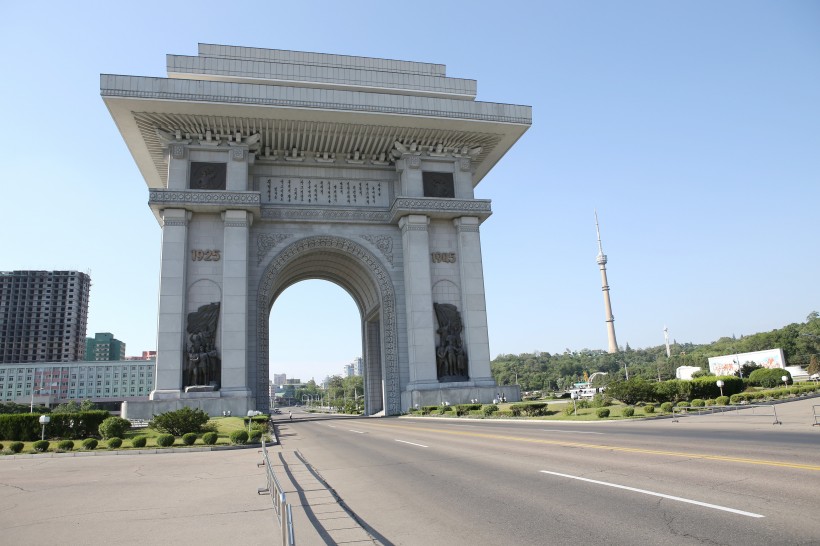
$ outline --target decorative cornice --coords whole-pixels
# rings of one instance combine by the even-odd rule
[[[260,203],[260,192],[211,191],[201,190],[180,190],[152,189],[149,194],[149,205],[172,204],[176,205],[193,204],[231,205],[234,204],[258,206]]]
[[[389,273],[378,259],[372,253],[356,242],[341,237],[329,236],[314,236],[301,239],[282,249],[272,260],[263,272],[258,292],[257,309],[257,337],[259,345],[257,351],[257,403],[259,407],[266,407],[269,366],[269,315],[274,295],[273,288],[279,279],[279,275],[287,266],[307,253],[322,250],[341,253],[349,256],[368,270],[379,293],[381,321],[381,338],[384,357],[384,384],[386,402],[385,415],[397,415],[401,412],[400,397],[400,379],[398,361],[398,339],[396,301],[396,293]]]
[[[233,221],[228,221],[224,222],[224,226],[227,227],[233,227],[246,228],[250,227],[250,223],[247,221],[237,221],[231,220]]]
[[[408,214],[425,214],[432,218],[453,219],[462,216],[476,216],[482,221],[491,215],[491,200],[476,200],[433,198],[414,198],[400,197],[395,199],[390,212],[391,217],[394,222],[399,218]]]
[[[188,223],[187,219],[178,219],[176,218],[172,219],[168,219],[162,218],[162,227],[178,226],[185,227]]]

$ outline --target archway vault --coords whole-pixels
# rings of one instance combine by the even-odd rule
[[[264,408],[268,407],[269,348],[269,330],[270,310],[280,294],[290,286],[303,280],[314,279],[326,280],[338,285],[349,293],[359,309],[363,324],[363,336],[371,336],[371,340],[365,342],[365,361],[366,387],[368,400],[382,402],[369,404],[376,412],[382,409],[389,415],[400,413],[400,389],[397,342],[396,297],[395,289],[388,273],[381,261],[361,245],[344,237],[323,235],[305,237],[290,244],[271,257],[261,277],[257,298],[257,357],[256,384],[257,407]],[[377,348],[373,349],[373,338],[379,342]],[[374,373],[373,366],[379,366],[378,373]],[[373,332],[373,325],[378,326],[378,332]],[[371,380],[378,377],[379,381]]]

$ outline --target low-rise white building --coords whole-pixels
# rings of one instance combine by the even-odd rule
[[[116,401],[141,398],[146,399],[154,386],[155,360],[146,361],[111,361],[91,362],[83,361],[0,365],[0,401],[6,402],[29,403],[33,400],[37,404],[52,405],[71,400]]]

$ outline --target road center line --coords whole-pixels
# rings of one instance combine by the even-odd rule
[[[416,446],[426,448],[430,447],[429,446],[421,444],[405,441],[397,439],[394,440],[397,442],[398,442]]]
[[[350,432],[352,432],[360,434],[364,434],[365,432],[352,429],[349,429]]]
[[[603,435],[604,433],[588,431],[581,431],[565,430],[549,429],[551,430],[546,429],[542,429],[543,432],[547,432],[549,433],[553,432],[562,433],[588,434],[599,435]]]
[[[762,518],[766,516],[758,514],[703,502],[641,489],[581,477],[543,470],[540,470],[541,473],[563,477],[591,483],[630,491],[695,505],[733,513],[754,518]]]

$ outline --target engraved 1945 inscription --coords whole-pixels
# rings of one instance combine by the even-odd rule
[[[192,261],[219,261],[221,258],[221,250],[191,250]]]
[[[432,252],[431,255],[433,263],[456,263],[456,252]]]

